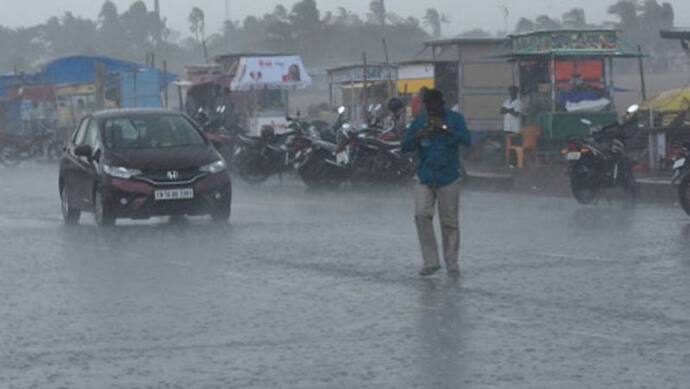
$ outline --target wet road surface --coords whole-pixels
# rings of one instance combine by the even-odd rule
[[[311,193],[294,183],[272,183],[254,188],[237,185],[231,224],[220,227],[201,217],[176,225],[162,219],[145,222],[120,222],[115,229],[100,231],[88,215],[77,228],[62,226],[57,195],[55,166],[26,165],[14,170],[0,168],[0,388],[616,388],[685,388],[690,387],[690,220],[675,205],[643,205],[631,211],[614,204],[584,209],[568,199],[464,191],[461,210],[463,240],[460,281],[441,274],[426,280],[415,275],[421,265],[412,221],[410,189],[366,192],[350,189],[335,193]]]

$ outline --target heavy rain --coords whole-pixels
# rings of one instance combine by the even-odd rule
[[[6,0],[0,20],[0,388],[690,388],[690,27],[690,7],[682,1],[527,1],[449,2],[306,0],[269,3],[244,1],[72,0],[60,5]]]

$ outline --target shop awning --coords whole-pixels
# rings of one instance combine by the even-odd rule
[[[640,110],[650,110],[662,112],[677,111],[682,111],[690,109],[690,88],[684,88],[682,89],[675,89],[664,92],[651,99],[648,100],[641,104]]]

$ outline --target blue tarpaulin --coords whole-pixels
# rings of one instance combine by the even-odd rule
[[[86,56],[80,55],[60,58],[44,64],[38,78],[43,82],[56,85],[65,84],[83,84],[95,82],[96,74],[96,64],[103,64],[105,75],[116,74],[123,74],[144,71],[149,71],[157,73],[160,81],[158,91],[171,82],[177,79],[176,75],[169,73],[165,74],[160,70],[135,63],[102,56]]]
[[[145,69],[135,72],[128,72],[120,74],[120,86],[121,104],[123,108],[157,108],[161,107],[160,90],[159,86],[161,82],[160,78],[163,74],[153,69]]]

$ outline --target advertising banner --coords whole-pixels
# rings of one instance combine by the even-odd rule
[[[259,89],[303,89],[311,85],[311,79],[299,56],[267,56],[263,57],[245,57],[241,58],[237,71],[234,78],[231,83],[231,89],[235,91],[243,91]]]

